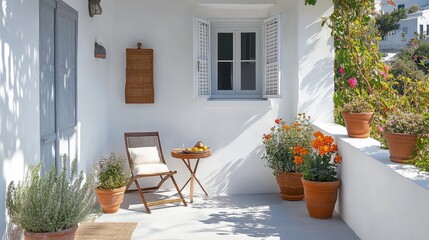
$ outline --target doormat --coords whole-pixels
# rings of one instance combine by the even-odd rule
[[[86,222],[88,223],[83,223],[79,225],[78,229],[75,236],[75,240],[130,240],[133,232],[138,223],[135,222]]]

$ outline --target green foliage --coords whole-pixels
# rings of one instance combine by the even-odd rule
[[[62,169],[57,176],[55,164],[52,166],[49,172],[41,176],[41,164],[34,166],[30,166],[23,182],[19,182],[15,185],[13,181],[9,184],[7,193],[6,202],[7,211],[12,223],[29,232],[53,232],[63,230],[75,226],[80,222],[87,220],[94,216],[99,211],[93,207],[96,200],[94,190],[94,185],[92,176],[87,175],[85,179],[82,171],[77,175],[77,161],[73,160],[71,175],[67,178],[66,163],[64,159]]]
[[[129,180],[130,174],[125,173],[126,165],[126,159],[122,156],[113,153],[107,158],[103,158],[96,162],[94,166],[96,173],[97,183],[97,187],[101,189],[114,189],[122,187],[126,185]]]
[[[408,9],[408,13],[411,14],[417,12],[421,10],[421,7],[418,5],[413,5]]]
[[[309,147],[313,130],[310,121],[310,117],[303,114],[299,114],[296,120],[289,125],[280,119],[276,119],[276,125],[272,127],[270,133],[263,136],[263,142],[265,145],[265,151],[261,159],[267,159],[267,166],[273,170],[273,174],[277,177],[280,173],[287,172],[300,172],[301,170],[300,166],[295,165],[294,160],[294,155],[293,150],[295,146],[302,146]]]
[[[406,9],[398,9],[400,10],[395,10],[390,13],[381,14],[376,17],[376,23],[378,30],[382,37],[386,36],[389,32],[397,30],[400,28],[399,20],[403,19],[407,17],[405,10]]]
[[[414,161],[416,166],[420,168],[421,168],[421,170],[429,172],[429,134],[423,134],[418,138],[417,143],[417,150],[414,152],[412,160]],[[425,118],[426,128],[429,129],[429,115],[426,115]]]
[[[305,5],[309,5],[307,4],[311,5],[315,5],[317,1],[318,0],[305,0]]]
[[[335,69],[344,69],[344,73],[340,74],[336,74],[334,102],[336,106],[341,108],[344,103],[350,102],[357,97],[366,99],[370,102],[374,102],[374,95],[376,88],[381,87],[381,83],[382,75],[379,73],[384,71],[384,66],[380,60],[382,54],[378,54],[378,44],[381,39],[377,33],[375,25],[375,20],[370,16],[374,15],[374,2],[357,0],[350,1],[340,0],[334,0],[334,11],[330,17],[323,22],[333,29],[331,33],[335,41]],[[357,81],[357,85],[352,87],[347,81],[354,77]]]

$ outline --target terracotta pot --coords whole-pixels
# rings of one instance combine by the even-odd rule
[[[304,197],[304,191],[301,179],[302,177],[302,173],[292,172],[284,172],[286,173],[282,173],[276,177],[278,185],[279,185],[281,198],[284,200],[294,201],[298,201],[303,199]]]
[[[386,138],[389,148],[390,156],[390,160],[394,162],[400,163],[404,163],[411,158],[413,152],[416,148],[416,144],[418,135],[412,134],[387,133],[384,133],[384,137]]]
[[[343,112],[342,115],[344,119],[346,127],[348,134],[349,137],[354,138],[365,138],[369,137],[371,127],[371,123],[374,115],[374,112],[362,113],[347,113]]]
[[[24,234],[25,240],[38,240],[42,239],[47,240],[73,240],[75,236],[76,231],[78,227],[77,226],[73,226],[73,227],[60,231],[56,232],[38,233],[30,232],[25,231]]]
[[[98,197],[98,200],[102,208],[104,213],[113,213],[117,212],[120,206],[123,201],[125,190],[125,186],[120,188],[109,190],[111,189],[102,189],[96,188],[96,192]]]
[[[320,182],[308,181],[302,178],[307,208],[309,215],[314,218],[323,219],[331,218],[332,217],[337,198],[337,195],[340,184],[340,180],[333,182]]]

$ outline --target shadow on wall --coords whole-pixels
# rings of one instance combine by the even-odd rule
[[[324,109],[333,108],[334,76],[334,47],[332,37],[326,35],[330,33],[330,31],[326,30],[327,26],[321,27],[321,19],[319,18],[310,23],[305,29],[305,32],[316,33],[306,37],[307,40],[303,49],[307,49],[307,51],[300,61],[300,66],[304,66],[301,70],[304,76],[300,88],[300,111],[308,113],[313,116],[313,120],[319,119],[322,121],[333,121],[334,117],[332,112],[327,113],[325,111],[324,115],[315,115],[315,113],[319,113],[321,108]],[[327,17],[330,13],[330,9],[322,15]],[[327,57],[320,58],[320,56],[329,56]],[[328,48],[319,46],[330,46]]]
[[[38,15],[33,12],[37,11],[38,1],[30,0],[3,0],[0,9],[0,131],[0,197],[1,201],[0,208],[0,232],[4,239],[19,239],[16,227],[8,223],[5,203],[8,181],[23,179],[26,164],[32,163],[39,158],[36,144],[34,140],[36,131],[39,127],[38,117],[38,111],[36,103],[38,102],[38,71],[37,67],[38,57],[38,28],[31,24],[38,24],[38,19],[31,19]]]
[[[235,160],[231,159],[222,167],[213,172],[212,171],[205,181],[212,191],[216,193],[229,193],[240,194],[273,192],[273,189],[267,186],[261,192],[261,186],[257,187],[256,186],[265,182],[271,182],[271,181],[267,181],[267,176],[272,178],[273,183],[275,183],[275,177],[270,175],[268,168],[264,166],[265,160],[261,159],[264,149],[262,145],[251,151],[247,156]]]

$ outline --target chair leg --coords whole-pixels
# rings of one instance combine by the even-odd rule
[[[150,214],[151,214],[151,212],[149,208],[145,199],[144,194],[140,187],[140,185],[139,185],[137,180],[135,180],[135,183],[137,187],[137,189],[139,193],[141,199],[145,207],[147,213]]]
[[[129,190],[128,189],[135,180],[134,181],[134,177],[132,177],[126,187],[125,192]]]
[[[187,204],[183,196],[182,195],[181,191],[180,191],[178,186],[172,174],[171,177],[171,178],[180,197],[181,198],[184,205],[185,206],[187,206]]]

